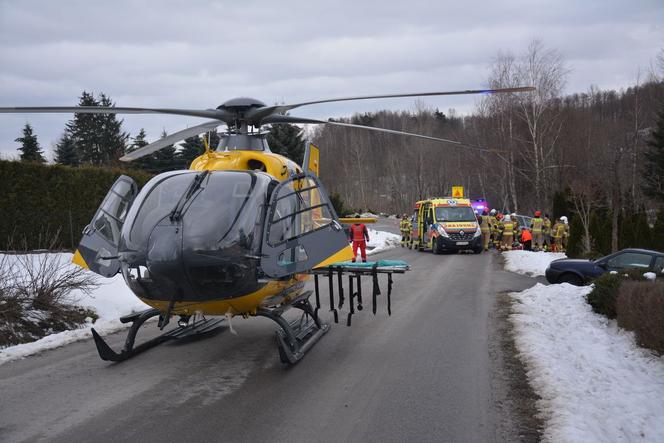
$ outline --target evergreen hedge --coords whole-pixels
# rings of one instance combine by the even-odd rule
[[[140,171],[115,168],[89,167],[74,167],[10,161],[0,161],[0,250],[13,250],[19,246],[31,249],[41,249],[50,247],[54,235],[59,232],[58,241],[54,247],[73,250],[79,242],[83,228],[88,224],[113,182],[122,174],[135,178],[140,188],[153,176]]]

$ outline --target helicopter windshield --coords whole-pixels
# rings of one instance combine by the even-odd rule
[[[167,175],[150,186],[133,206],[138,207],[126,239],[128,248],[135,251],[145,251],[151,232],[159,222],[170,216],[182,219],[185,249],[206,250],[217,250],[235,245],[252,250],[259,246],[260,233],[256,233],[258,217],[267,197],[267,187],[271,179],[267,176],[241,171],[219,171],[206,174],[191,172]],[[201,182],[193,186],[198,178]],[[190,196],[186,195],[193,190]]]
[[[273,180],[269,175],[247,171],[212,171],[204,174],[194,171],[166,173],[147,185],[138,203],[131,208],[135,211],[132,225],[128,232],[122,231],[125,238],[123,273],[132,290],[140,296],[150,295],[154,299],[169,300],[177,296],[179,300],[195,300],[207,297],[230,297],[255,291],[259,287],[255,277],[262,243],[263,221],[269,190]],[[142,278],[134,271],[145,265],[157,278]]]

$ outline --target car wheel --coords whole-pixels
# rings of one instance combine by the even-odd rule
[[[571,273],[566,273],[562,275],[561,275],[558,280],[559,283],[568,283],[577,286],[583,286],[584,282],[582,278],[575,274]]]

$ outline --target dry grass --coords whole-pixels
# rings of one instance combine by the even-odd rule
[[[638,345],[654,350],[660,354],[664,354],[664,280],[659,279],[653,282],[647,281],[624,281],[619,289],[615,304],[618,324],[622,327],[635,332]]]

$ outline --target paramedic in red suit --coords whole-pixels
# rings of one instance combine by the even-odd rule
[[[357,249],[360,248],[361,254],[362,262],[366,262],[366,243],[369,239],[368,231],[366,227],[363,223],[353,223],[350,228],[350,241],[352,241],[352,245],[354,256],[352,260],[355,263],[357,256]],[[356,218],[360,218],[357,215]]]

